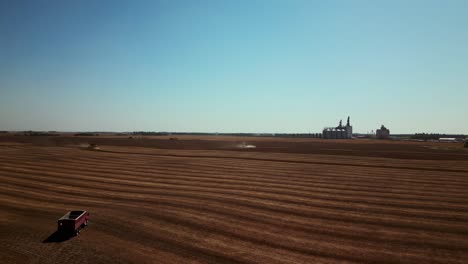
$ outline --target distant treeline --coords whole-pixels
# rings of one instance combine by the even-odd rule
[[[280,133],[278,134],[273,134],[272,136],[276,137],[280,137],[297,138],[322,138],[324,134],[320,133],[284,133]]]
[[[30,131],[26,131],[22,133],[24,134],[22,135],[29,136],[58,136],[61,134],[53,133],[46,132]]]
[[[415,134],[410,136],[411,139],[433,140],[437,140],[440,138],[454,138],[465,139],[466,137],[465,135],[459,134],[448,134],[430,133],[417,133]]]
[[[143,131],[138,131],[131,133],[134,135],[139,135],[156,136],[165,136],[170,135],[173,133],[163,132],[150,132],[152,131],[147,132]]]
[[[323,133],[215,133],[193,132],[166,132],[136,131],[132,133],[133,135],[154,136],[159,136],[182,135],[195,135],[218,136],[231,136],[252,137],[286,137],[309,138],[321,138]]]
[[[96,133],[92,133],[85,132],[81,133],[77,133],[73,135],[75,136],[98,136],[100,135]]]

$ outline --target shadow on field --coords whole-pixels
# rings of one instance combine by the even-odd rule
[[[60,243],[66,241],[70,239],[70,236],[58,231],[56,231],[50,235],[49,236],[49,237],[44,240],[43,239],[43,243]]]

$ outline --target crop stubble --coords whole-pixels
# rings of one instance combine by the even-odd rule
[[[390,155],[359,155],[359,147],[351,154],[337,150],[334,154],[299,151],[295,153],[257,149],[245,151],[203,148],[183,150],[180,141],[177,148],[144,148],[132,146],[102,146],[103,151],[87,151],[71,145],[48,146],[29,144],[2,144],[0,150],[0,263],[53,263],[65,261],[69,263],[198,263],[352,263],[356,262],[379,263],[464,263],[468,257],[468,162],[460,158],[421,159],[421,153],[414,159],[408,158],[411,151],[406,151],[405,159],[394,159],[396,146],[389,148]],[[48,236],[54,232],[56,219],[71,209],[85,209],[91,212],[92,224],[78,236],[67,241],[46,243]],[[340,143],[319,143],[330,145],[328,149],[340,149]],[[428,157],[438,155],[435,149]],[[466,155],[465,151],[452,155]]]

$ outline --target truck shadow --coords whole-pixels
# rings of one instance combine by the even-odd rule
[[[59,243],[64,242],[70,239],[71,237],[68,235],[58,231],[56,231],[50,235],[48,235],[50,236],[41,242],[43,243]]]

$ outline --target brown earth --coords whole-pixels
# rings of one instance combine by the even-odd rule
[[[365,140],[337,140],[224,137],[205,137],[183,136],[171,140],[167,137],[76,137],[70,136],[48,137],[0,136],[0,263],[468,263],[468,152],[458,144],[417,142],[400,142]],[[90,212],[92,222],[80,235],[67,240],[56,239],[56,219],[72,209],[84,209]],[[86,143],[97,143],[101,150],[93,151],[85,149]],[[242,148],[243,143],[257,146],[249,149]]]

